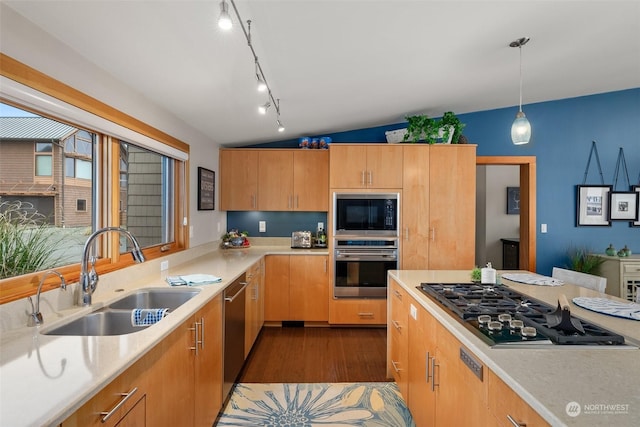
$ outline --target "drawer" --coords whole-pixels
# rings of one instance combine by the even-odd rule
[[[387,311],[387,299],[372,299],[368,300],[354,299],[333,299],[330,304],[330,324],[354,324],[377,325],[386,325],[387,321],[386,311]]]
[[[626,275],[630,274],[635,275],[640,275],[640,263],[623,263],[623,273]]]

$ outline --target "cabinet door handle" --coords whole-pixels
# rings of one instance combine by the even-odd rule
[[[431,360],[430,354],[428,351],[426,354],[426,362],[425,360],[426,368],[426,383],[429,383],[430,381],[431,376],[429,372],[430,372],[430,358]]]
[[[409,240],[409,227],[405,227],[405,235],[404,239],[407,240]]]
[[[515,427],[525,427],[528,425],[525,423],[520,423],[518,422],[512,417],[508,414],[507,415],[507,420]]]
[[[201,349],[204,349],[205,343],[205,322],[204,317],[201,317],[200,337],[201,337],[200,342]]]
[[[403,297],[402,293],[401,293],[396,289],[393,290],[395,296],[399,298],[401,301]]]
[[[431,233],[431,241],[435,241],[435,227],[431,228],[430,227]]]
[[[435,379],[435,368],[440,366],[437,363],[436,365],[436,360],[434,356],[431,360],[431,372],[432,370],[431,376],[432,380],[431,385],[431,391],[433,392],[435,391],[435,387],[439,387],[439,384],[436,384]]]
[[[399,331],[402,329],[401,325],[396,320],[392,320],[392,323],[395,328]]]
[[[256,198],[255,194],[252,194],[251,197],[251,202],[252,208],[256,209]]]
[[[122,399],[109,411],[100,413],[103,417],[100,422],[104,423],[107,422],[111,416],[129,400],[137,391],[137,387],[134,387],[130,392],[126,393],[121,393]]]
[[[361,173],[361,182],[362,186],[365,186],[366,185],[365,180],[365,170],[362,170]]]
[[[368,182],[369,186],[372,186],[373,185],[372,178],[372,171],[368,171],[368,178],[369,176]]]
[[[399,373],[401,370],[400,368],[399,370],[397,363],[395,361],[391,360],[391,365],[392,363],[393,369],[397,372],[395,373]]]
[[[299,208],[299,195],[296,195],[295,198],[295,208]]]
[[[189,350],[194,350],[197,357],[198,353],[198,346],[199,342],[198,338],[199,330],[199,323],[195,321],[193,329],[192,327],[188,329],[194,331],[194,346],[189,348],[191,349]]]

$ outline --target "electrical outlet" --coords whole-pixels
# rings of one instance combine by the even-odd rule
[[[160,262],[160,272],[165,271],[169,269],[169,261],[167,260]]]
[[[417,308],[412,304],[410,304],[410,313],[411,317],[415,320],[417,320]]]
[[[259,232],[266,232],[266,221],[259,221]]]
[[[318,229],[323,229],[324,231],[324,223],[322,222],[318,222]]]

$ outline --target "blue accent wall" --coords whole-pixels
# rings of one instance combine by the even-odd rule
[[[640,88],[540,103],[524,105],[523,109],[532,126],[532,140],[528,145],[514,146],[510,139],[510,128],[517,111],[516,107],[462,114],[458,116],[466,125],[464,132],[470,143],[478,145],[477,152],[478,156],[537,156],[537,272],[550,275],[553,267],[567,264],[566,253],[570,246],[585,246],[600,253],[611,243],[617,248],[627,245],[635,253],[640,253],[640,227],[630,227],[628,221],[614,221],[610,227],[576,227],[576,185],[582,184],[592,141],[596,140],[605,184],[613,184],[615,168],[620,146],[624,151],[631,185],[640,185]],[[331,136],[333,143],[362,142],[386,142],[384,131],[406,127],[406,122],[390,125],[317,136]],[[595,160],[592,159],[586,184],[601,184]],[[296,216],[305,214],[288,213],[280,219],[273,220],[278,230],[289,233],[286,223],[294,220],[286,215]],[[298,141],[294,139],[259,145],[259,147],[297,147]],[[631,189],[620,171],[616,191],[627,191]],[[310,225],[296,224],[293,229],[315,229],[315,220],[302,219]],[[228,213],[228,222],[230,229],[240,218],[234,213]],[[548,224],[548,233],[540,233],[540,223]],[[257,219],[253,220],[256,230],[252,235],[257,235]],[[246,215],[255,213],[240,213]]]

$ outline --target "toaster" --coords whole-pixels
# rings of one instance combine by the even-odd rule
[[[291,239],[291,248],[312,248],[312,235],[311,231],[293,231]]]

